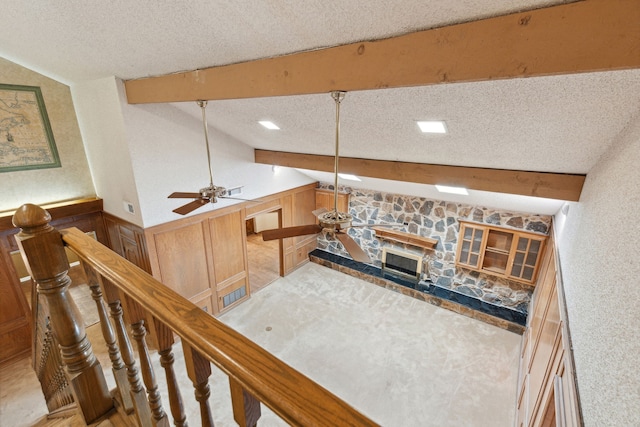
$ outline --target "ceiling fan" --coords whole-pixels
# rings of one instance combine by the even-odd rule
[[[338,165],[339,161],[340,103],[344,99],[346,92],[342,91],[332,91],[331,95],[335,102],[336,108],[335,155],[334,166],[334,203],[333,210],[328,210],[324,208],[313,211],[314,214],[318,219],[319,224],[314,224],[281,228],[268,230],[264,230],[262,233],[264,241],[319,233],[325,231],[333,235],[341,242],[345,249],[354,260],[365,263],[372,263],[371,259],[363,249],[345,232],[348,228],[368,226],[367,224],[352,225],[353,216],[348,213],[337,211],[338,191]]]
[[[201,108],[207,154],[210,182],[208,186],[199,190],[199,192],[175,192],[168,196],[168,198],[185,198],[194,200],[172,211],[178,214],[185,215],[208,203],[216,203],[218,198],[222,198],[240,200],[247,200],[227,196],[227,189],[213,184],[211,160],[208,135],[208,128],[206,118],[206,111],[207,101],[196,101]]]

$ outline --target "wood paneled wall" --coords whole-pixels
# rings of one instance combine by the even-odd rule
[[[552,232],[541,265],[538,282],[533,296],[528,323],[523,339],[519,376],[517,426],[561,426],[566,427],[582,425],[580,415],[577,390],[574,373],[570,341],[562,297],[561,278],[555,246],[554,236]]]
[[[108,239],[108,246],[117,253],[137,266],[150,273],[150,268],[149,261],[144,234],[144,230],[136,225],[117,217],[107,213],[103,213],[104,222]]]
[[[265,212],[279,212],[279,224],[284,227],[314,223],[315,218],[311,212],[315,209],[315,183],[265,197],[258,202],[246,202],[188,217],[153,227],[144,230],[151,272],[156,278],[209,313],[218,314],[250,296],[245,221]],[[312,235],[283,239],[280,245],[280,272],[284,276],[307,261],[309,252],[316,247],[316,237]]]

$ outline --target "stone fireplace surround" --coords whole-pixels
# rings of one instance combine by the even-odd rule
[[[455,262],[459,225],[459,220],[464,220],[547,234],[552,221],[550,216],[504,211],[483,207],[423,198],[341,186],[338,190],[350,193],[349,212],[354,218],[354,223],[385,224],[399,224],[397,229],[420,236],[429,237],[438,241],[434,250],[405,245],[377,238],[370,228],[351,228],[348,232],[374,261],[373,266],[379,272],[372,276],[377,281],[382,273],[380,257],[384,246],[390,245],[423,256],[423,280],[412,287],[387,280],[383,286],[424,299],[426,295],[440,300],[431,302],[459,311],[473,310],[466,314],[472,317],[488,316],[500,322],[507,322],[516,329],[522,329],[526,319],[533,286],[469,270],[456,267]],[[353,262],[340,244],[329,235],[320,233],[317,248],[327,253],[340,256],[338,260],[328,260],[314,252],[311,260],[340,270],[349,270],[359,277],[371,269],[347,267],[341,259]],[[320,183],[319,188],[333,190],[333,184]],[[456,303],[459,307],[447,307]]]

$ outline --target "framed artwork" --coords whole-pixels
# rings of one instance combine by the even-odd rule
[[[61,163],[59,157],[45,106],[40,87],[0,84],[0,173],[24,170],[61,167]]]

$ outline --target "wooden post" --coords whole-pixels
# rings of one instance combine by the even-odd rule
[[[51,217],[46,210],[31,204],[25,204],[13,216],[13,225],[22,229],[16,237],[17,242],[32,278],[37,284],[37,292],[45,297],[49,307],[52,330],[60,345],[61,356],[79,409],[87,424],[97,420],[113,408],[113,402],[108,389],[101,366],[94,354],[86,333],[80,313],[68,291],[71,281],[67,274],[69,266],[60,233],[49,224]]]

